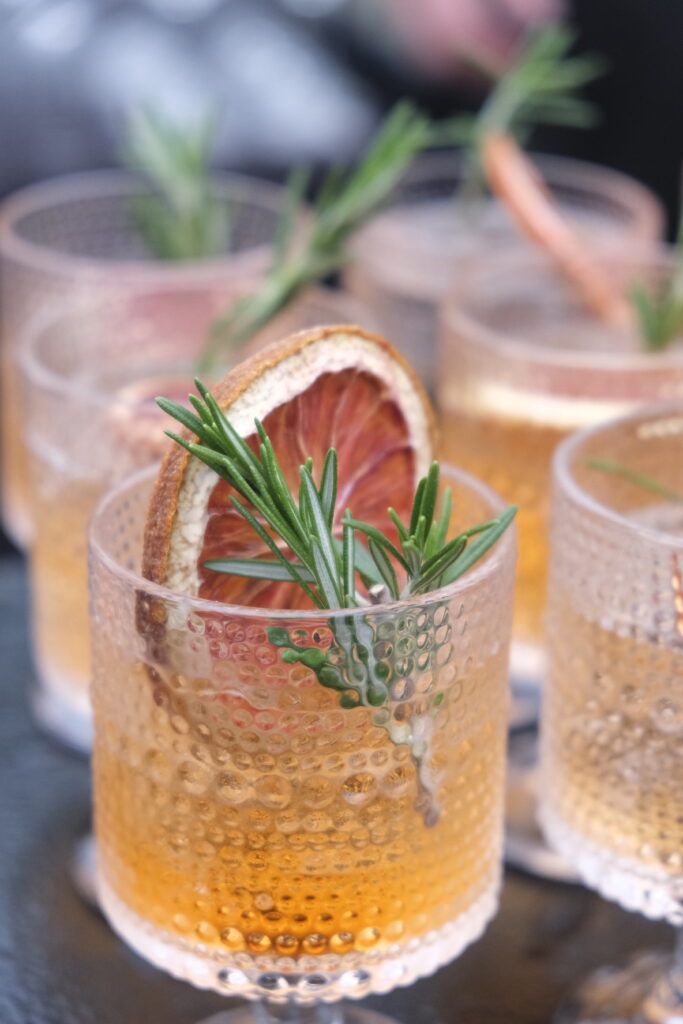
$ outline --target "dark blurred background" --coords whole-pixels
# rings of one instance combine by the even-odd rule
[[[476,106],[482,92],[454,57],[459,49],[488,50],[503,59],[524,25],[540,22],[560,12],[561,0],[0,0],[0,195],[28,182],[67,171],[113,165],[120,150],[126,110],[143,101],[177,119],[190,121],[211,106],[219,109],[221,120],[217,164],[281,177],[288,165],[300,159],[319,163],[352,158],[383,112],[399,95],[413,94],[433,113],[444,114]],[[563,8],[580,33],[577,48],[601,51],[609,59],[610,73],[589,91],[605,113],[601,125],[590,132],[564,130],[540,132],[534,148],[575,155],[619,168],[643,180],[665,199],[672,219],[677,207],[682,150],[683,72],[683,3],[676,0],[575,0]]]
[[[677,219],[683,142],[680,117],[683,111],[683,2],[677,0],[445,0],[0,0],[0,197],[25,184],[70,171],[111,166],[119,162],[129,111],[144,103],[177,123],[193,123],[211,109],[220,119],[215,165],[282,179],[291,164],[305,160],[318,166],[354,159],[385,111],[401,96],[411,95],[436,116],[477,108],[485,88],[457,55],[465,51],[488,53],[500,63],[510,59],[524,30],[563,14],[578,31],[576,50],[596,51],[606,56],[610,71],[587,91],[603,112],[600,124],[589,131],[544,128],[532,142],[533,149],[576,156],[621,169],[650,186],[667,204],[670,237]]]

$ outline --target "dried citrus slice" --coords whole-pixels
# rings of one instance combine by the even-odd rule
[[[619,326],[629,326],[633,321],[633,311],[619,288],[615,286],[601,265],[586,248],[572,226],[566,220],[532,163],[521,150],[513,138],[505,134],[491,133],[482,142],[482,158],[486,176],[492,191],[506,207],[520,229],[528,238],[543,248],[574,285],[588,307],[603,321]]]
[[[319,474],[327,448],[334,446],[338,452],[339,476],[336,523],[348,506],[355,516],[382,527],[391,536],[387,507],[391,503],[403,518],[408,518],[415,486],[430,464],[434,443],[434,417],[423,390],[409,365],[385,340],[352,326],[337,326],[301,331],[263,350],[234,369],[213,391],[236,431],[256,447],[254,417],[263,422],[293,493],[298,493],[300,465],[310,456]],[[212,557],[269,557],[269,551],[255,532],[234,509],[230,501],[231,488],[210,469],[174,444],[163,462],[151,500],[143,553],[143,575],[178,592],[223,602],[263,607],[302,608],[310,602],[298,585],[228,576],[205,569],[203,564]]]

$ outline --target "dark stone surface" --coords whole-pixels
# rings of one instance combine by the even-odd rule
[[[0,728],[0,1024],[193,1024],[228,1004],[223,999],[171,979],[134,956],[115,938],[102,918],[80,901],[69,880],[69,860],[74,842],[89,822],[88,764],[41,735],[32,725],[25,694],[30,671],[26,631],[26,590],[23,563],[17,556],[0,560],[0,611],[2,712]],[[367,1002],[405,1024],[547,1024],[559,999],[588,971],[602,964],[623,962],[631,951],[653,944],[669,945],[668,928],[624,912],[580,888],[545,884],[509,872],[504,888],[500,913],[483,938],[454,963],[413,986]]]

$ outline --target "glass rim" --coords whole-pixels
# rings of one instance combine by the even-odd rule
[[[471,590],[497,573],[506,560],[516,557],[516,524],[514,520],[481,561],[455,581],[441,588],[400,600],[358,608],[320,609],[286,609],[232,604],[210,600],[196,596],[180,594],[161,584],[153,582],[120,564],[97,535],[111,506],[127,491],[155,478],[159,471],[159,463],[139,470],[127,476],[101,498],[92,514],[88,531],[89,567],[99,562],[112,574],[139,592],[179,605],[191,606],[199,612],[265,620],[284,620],[293,619],[309,621],[329,620],[379,613],[396,613],[402,609],[450,600],[457,595]],[[451,480],[459,481],[490,503],[494,515],[498,515],[508,507],[501,497],[485,484],[465,471],[441,462],[441,472]]]
[[[0,258],[10,258],[58,276],[66,276],[78,271],[91,277],[122,278],[152,278],[177,284],[179,280],[205,277],[208,273],[226,274],[226,264],[259,249],[260,245],[250,247],[244,250],[197,260],[160,260],[155,257],[122,259],[75,255],[54,246],[27,240],[17,232],[17,224],[24,217],[50,209],[58,204],[77,203],[84,199],[121,198],[140,193],[143,181],[132,172],[113,169],[103,169],[66,174],[29,185],[12,193],[0,205]],[[285,188],[281,185],[250,175],[222,171],[211,174],[218,191],[228,195],[235,190],[237,199],[256,203],[278,215],[284,206]]]
[[[649,187],[638,179],[617,169],[579,158],[560,154],[551,154],[530,150],[526,155],[543,170],[544,177],[550,176],[553,180],[547,182],[551,188],[565,186],[583,188],[587,191],[596,192],[596,184],[601,185],[596,193],[604,195],[611,206],[629,207],[628,203],[619,201],[621,195],[615,199],[615,188],[619,188],[622,193],[630,194],[634,206],[640,201],[648,210],[648,218],[654,226],[653,234],[662,233],[664,226],[664,210],[662,202]],[[401,184],[420,180],[426,176],[428,171],[438,174],[461,167],[465,161],[463,154],[459,151],[440,150],[423,152],[415,161],[402,180]]]
[[[575,431],[561,441],[555,450],[552,461],[552,483],[576,506],[645,539],[683,551],[683,536],[677,536],[665,530],[637,522],[596,498],[585,488],[578,483],[572,468],[572,461],[577,451],[585,444],[599,435],[639,421],[676,415],[683,421],[683,400],[644,404],[626,415],[607,420],[586,428]]]
[[[137,400],[114,395],[98,388],[96,382],[82,380],[70,374],[61,374],[48,367],[37,351],[45,332],[63,322],[68,324],[72,319],[81,322],[84,316],[95,315],[98,310],[98,303],[92,302],[81,306],[77,305],[69,308],[52,306],[42,310],[31,318],[17,339],[15,364],[23,378],[31,387],[36,387],[95,409],[106,409],[116,405],[131,408],[138,404]],[[347,291],[316,283],[302,292],[298,299],[306,301],[309,297],[340,305],[339,313],[361,314],[366,323],[369,319],[360,301]],[[188,383],[193,383],[196,354],[185,352],[189,374]],[[179,371],[171,367],[168,374],[172,376]]]
[[[465,282],[448,292],[443,301],[440,313],[442,344],[447,344],[446,334],[462,335],[493,354],[503,352],[506,359],[513,359],[517,362],[552,369],[600,370],[626,373],[660,372],[668,367],[683,368],[683,340],[667,348],[655,352],[644,349],[631,351],[561,348],[529,342],[520,334],[498,330],[483,323],[463,307],[463,294],[472,284],[488,278],[495,279],[511,269],[553,268],[552,261],[534,249],[530,249],[520,244],[506,245],[491,259],[466,275]],[[623,266],[646,266],[651,269],[673,269],[675,265],[675,247],[660,243],[647,249],[639,256],[626,257],[615,254],[613,247],[603,250],[603,260]]]

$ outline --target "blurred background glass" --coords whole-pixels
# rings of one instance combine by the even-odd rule
[[[157,0],[0,0],[0,197],[23,185],[67,172],[112,166],[119,163],[129,112],[145,103],[179,124],[192,124],[209,110],[219,115],[215,166],[260,174],[281,181],[292,163],[307,161],[319,168],[354,159],[384,113],[399,96],[410,95],[435,116],[477,108],[485,90],[485,83],[459,55],[466,51],[487,54],[500,65],[510,58],[523,30],[564,13],[579,32],[576,49],[603,52],[610,72],[587,88],[588,96],[603,110],[600,124],[587,132],[555,127],[540,130],[531,142],[534,150],[578,157],[620,169],[650,186],[665,201],[671,224],[676,220],[683,141],[678,125],[683,79],[677,44],[683,32],[683,6],[667,0],[600,0],[420,0]]]

